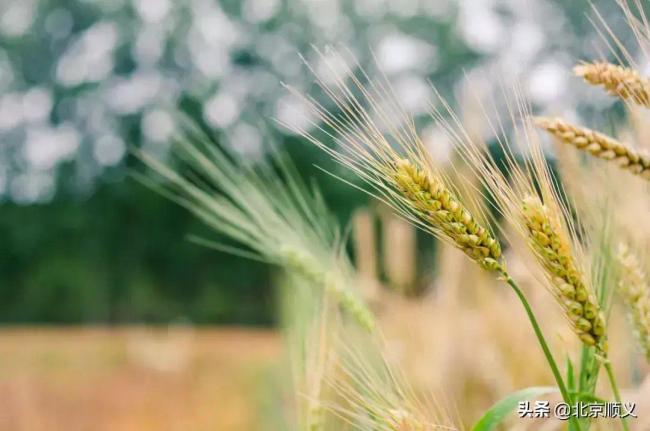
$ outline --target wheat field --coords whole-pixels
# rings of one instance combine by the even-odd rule
[[[361,64],[346,47],[312,47],[309,55],[297,54],[310,74],[310,85],[282,84],[301,121],[277,120],[277,125],[333,162],[327,174],[365,193],[350,221],[332,212],[316,181],[303,175],[298,161],[270,138],[264,156],[254,161],[214,138],[206,126],[181,114],[165,155],[133,147],[134,179],[178,205],[204,224],[206,235],[188,237],[192,243],[268,266],[277,302],[277,330],[203,329],[180,324],[165,328],[5,329],[0,335],[0,428],[10,430],[270,430],[333,431],[650,430],[650,134],[650,81],[644,72],[650,62],[650,21],[640,0],[615,1],[629,34],[619,37],[595,8],[593,22],[608,51],[602,58],[575,59],[566,81],[612,99],[606,114],[615,125],[610,128],[591,112],[555,113],[540,108],[515,78],[502,81],[500,91],[477,102],[482,112],[469,119],[432,83],[426,115],[450,147],[422,139],[421,120],[406,109],[380,64]]]
[[[91,430],[121,431],[150,430],[214,430],[243,431],[261,428],[259,411],[265,396],[265,386],[270,384],[269,375],[279,358],[280,344],[277,335],[271,331],[248,329],[211,329],[128,327],[116,329],[94,328],[4,328],[0,333],[0,427],[2,431],[64,430],[74,431]]]

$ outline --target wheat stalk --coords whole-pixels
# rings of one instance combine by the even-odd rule
[[[336,324],[338,315],[328,296],[325,292],[299,288],[306,282],[304,278],[295,274],[288,274],[280,282],[280,320],[282,332],[286,342],[288,364],[291,371],[297,418],[300,429],[311,431],[324,431],[328,417],[324,404],[329,395],[325,390],[325,380],[332,371],[336,355],[333,351],[333,342],[335,335],[343,328]]]
[[[602,159],[614,162],[620,167],[647,180],[650,180],[650,154],[636,150],[610,137],[592,130],[572,125],[561,119],[553,119],[541,117],[535,118],[535,124],[548,132],[564,143],[575,147],[581,150],[588,152],[594,156]]]
[[[632,324],[634,328],[638,343],[647,360],[650,361],[650,285],[637,256],[625,245],[621,244],[617,256],[617,260],[621,269],[618,285],[618,292],[626,304]]]
[[[624,100],[630,100],[639,105],[650,108],[650,81],[646,78],[642,77],[636,70],[629,68],[605,62],[599,62],[595,63],[583,63],[574,67],[574,73],[592,85],[601,86],[610,94],[618,97]]]
[[[303,136],[356,174],[372,188],[368,192],[387,204],[408,221],[461,250],[481,267],[496,274],[512,288],[525,310],[565,402],[571,402],[571,397],[535,315],[525,295],[506,270],[499,243],[487,224],[480,224],[476,215],[482,220],[489,219],[479,205],[468,205],[460,199],[458,191],[468,184],[461,182],[451,182],[436,165],[419,137],[413,120],[403,109],[387,81],[372,82],[365,86],[350,68],[342,71],[349,79],[342,78],[338,67],[333,77],[324,78],[312,69],[322,90],[337,109],[333,111],[295,89],[288,87],[293,94],[304,102],[311,115],[306,119],[311,123],[312,129],[288,125],[291,130]],[[452,137],[461,141],[461,147],[471,141],[464,132],[455,133],[452,127],[446,127],[444,120],[434,112],[432,116]],[[334,147],[324,142],[321,133],[329,140],[334,139],[339,146]],[[497,170],[488,172],[484,169],[490,178],[502,176]],[[505,191],[508,187],[497,180],[499,189]],[[471,194],[463,193],[464,201],[471,201]],[[576,427],[576,418],[570,418],[572,427]],[[362,69],[361,76],[366,80],[367,76]],[[469,207],[478,209],[474,212],[468,211]],[[472,166],[481,170],[480,163]]]
[[[522,215],[529,234],[529,244],[535,252],[544,268],[548,272],[555,288],[554,294],[562,306],[576,333],[583,343],[589,346],[595,346],[606,356],[607,348],[605,329],[605,322],[597,300],[587,287],[583,276],[577,267],[570,250],[570,243],[563,233],[561,225],[538,197],[530,195],[523,199],[522,206]]]
[[[544,272],[548,288],[560,304],[575,333],[586,346],[595,346],[601,357],[606,357],[607,347],[605,320],[598,301],[584,270],[584,250],[577,234],[579,220],[573,220],[555,183],[539,141],[535,139],[530,121],[523,121],[521,133],[529,145],[530,158],[523,163],[519,163],[508,146],[501,144],[505,154],[506,169],[510,172],[507,178],[501,171],[494,159],[485,156],[470,146],[466,146],[466,153],[470,163],[482,174],[482,180],[504,217],[512,222],[517,231],[528,244],[538,264]],[[520,112],[525,119],[530,118],[525,111]]]

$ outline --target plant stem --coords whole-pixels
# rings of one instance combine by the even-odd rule
[[[621,396],[616,381],[611,364],[607,359],[604,363],[604,367],[607,373],[611,388],[613,392],[615,399],[617,403],[622,404]],[[629,431],[629,429],[626,418],[621,417],[622,426],[625,431]]]
[[[504,274],[507,284],[511,286],[523,305],[536,336],[553,374],[564,402],[571,406],[572,401],[561,374],[543,334],[532,309],[524,294],[513,279],[509,275]],[[569,415],[569,428],[572,430],[580,431],[580,425],[575,416]]]
[[[595,355],[594,349],[583,344],[582,346],[578,392],[588,394],[595,394],[595,390],[600,368],[602,361],[599,361]],[[587,418],[579,418],[579,421],[584,430],[589,430],[591,425],[590,418],[586,417]]]

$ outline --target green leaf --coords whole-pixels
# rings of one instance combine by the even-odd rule
[[[557,387],[532,387],[520,390],[511,394],[494,404],[472,428],[472,431],[483,431],[492,430],[496,426],[518,406],[519,402],[524,401],[529,401],[542,395],[558,391]]]

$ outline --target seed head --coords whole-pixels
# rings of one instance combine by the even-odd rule
[[[408,160],[401,159],[396,162],[393,180],[399,190],[414,208],[419,218],[449,240],[483,268],[492,271],[505,272],[501,259],[501,246],[489,230],[478,223],[470,212],[444,184],[441,180],[424,170],[417,167]]]
[[[522,202],[522,215],[528,234],[529,244],[552,282],[555,296],[564,310],[576,333],[584,344],[596,347],[605,356],[607,348],[604,319],[598,302],[593,294],[589,290],[582,274],[576,265],[571,252],[570,244],[559,221],[537,196],[528,195]]]
[[[573,146],[581,150],[588,152],[594,156],[602,159],[614,162],[620,167],[640,176],[646,180],[650,180],[650,154],[632,148],[612,138],[605,135],[586,128],[583,128],[572,125],[560,119],[536,118],[535,122],[540,127],[544,129],[562,142]]]
[[[630,320],[632,322],[639,346],[650,363],[650,287],[645,273],[636,255],[631,252],[627,246],[621,244],[617,258],[621,270],[617,287],[619,293],[628,309]]]
[[[575,66],[574,71],[575,75],[583,78],[584,80],[592,85],[601,86],[610,94],[618,97],[624,100],[630,100],[638,105],[650,108],[650,81],[642,76],[636,71],[630,68],[620,66],[605,62],[599,62],[597,63],[585,63]]]

